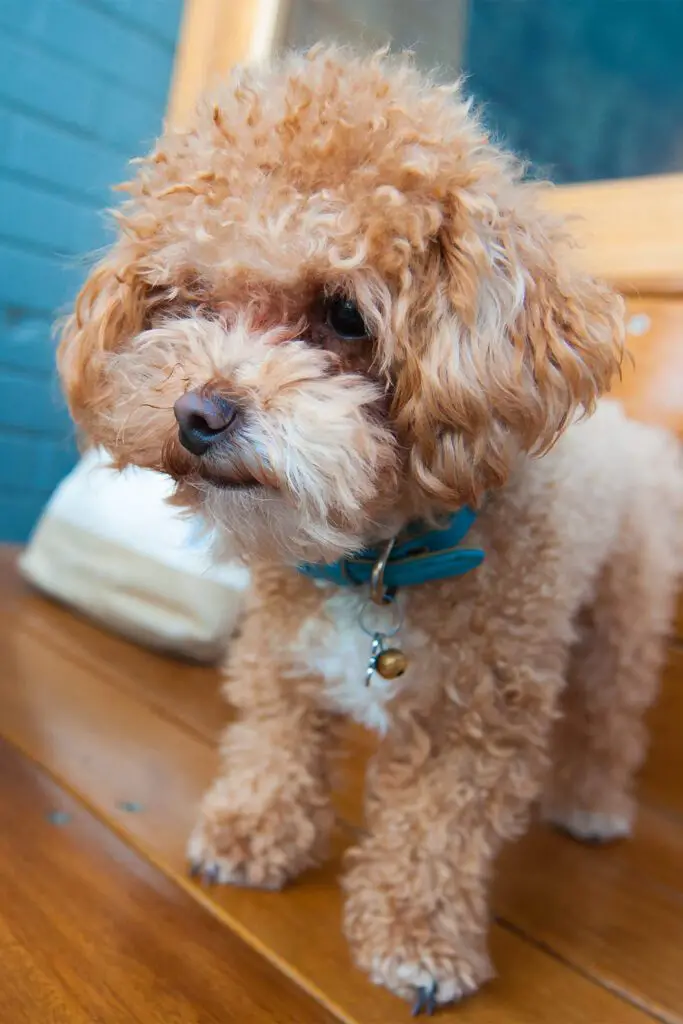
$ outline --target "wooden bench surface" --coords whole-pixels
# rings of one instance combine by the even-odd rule
[[[157,879],[158,914],[147,913],[150,943],[157,927],[167,939],[163,961],[145,966],[143,944],[134,953],[142,959],[141,971],[169,971],[169,991],[176,991],[170,950],[199,931],[200,964],[187,966],[186,992],[199,991],[210,973],[242,1010],[239,1020],[337,1020],[362,1024],[392,1024],[408,1018],[407,1007],[368,983],[352,966],[340,930],[339,855],[359,828],[363,763],[373,743],[365,734],[351,728],[338,801],[339,825],[334,859],[280,895],[210,888],[187,878],[183,851],[200,796],[215,770],[217,733],[229,714],[218,695],[218,674],[213,670],[181,665],[115,639],[28,591],[18,579],[10,551],[0,560],[0,664],[0,736],[42,769],[30,768],[5,752],[10,790],[0,788],[0,809],[10,800],[13,777],[19,776],[20,806],[6,811],[10,825],[2,832],[8,857],[35,859],[35,877],[45,874],[44,805],[29,796],[31,786],[45,787],[43,769],[72,797],[66,804],[85,830],[74,834],[84,860],[72,876],[84,875],[83,901],[92,903],[88,871],[103,871],[109,855],[119,864],[97,906],[75,928],[73,943],[97,941],[104,904],[131,889],[126,874]],[[588,850],[540,826],[504,853],[497,881],[492,945],[500,975],[479,997],[440,1018],[472,1024],[615,1022],[630,1024],[654,1019],[683,1023],[683,776],[671,777],[671,747],[660,756],[660,723],[655,719],[657,737],[643,792],[643,806],[635,841],[602,850]],[[683,670],[680,651],[673,647],[664,694],[664,743],[676,746],[683,727],[680,698]],[[175,1018],[180,1023],[215,1019],[200,998],[191,1013],[183,993]],[[99,960],[93,950],[83,979],[85,1004],[99,970],[107,974],[105,946]],[[158,1020],[145,993],[130,995],[137,1013],[120,1019]],[[257,972],[263,1018],[249,1001],[250,980],[240,988],[241,973],[248,979]],[[199,924],[207,910],[225,938]],[[12,967],[39,953],[16,950]],[[116,916],[110,923],[113,944],[121,941]],[[44,985],[68,985],[61,974],[51,976]],[[81,914],[77,890],[71,905],[75,919]],[[70,946],[64,953],[65,963],[76,963]],[[45,881],[39,898],[53,898]],[[24,826],[13,822],[24,813],[31,820]],[[18,920],[24,912],[19,901],[14,912]],[[93,856],[101,867],[84,866]],[[225,959],[225,979],[217,965]],[[266,962],[257,970],[253,957]]]
[[[683,298],[638,298],[632,297],[627,300],[627,346],[632,358],[624,363],[622,380],[613,388],[613,395],[619,399],[633,418],[663,426],[683,437]]]
[[[5,741],[0,739],[0,890],[3,894],[0,915],[0,1003],[6,1024],[28,1021],[41,1024],[113,1024],[140,1021],[168,1024],[182,1021],[209,1024],[263,1024],[276,1020],[288,1024],[331,1024],[335,1020],[300,988],[200,906],[186,893],[127,844],[49,776]]]

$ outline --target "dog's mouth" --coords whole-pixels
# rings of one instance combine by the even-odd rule
[[[233,491],[242,491],[265,488],[266,484],[262,481],[250,476],[233,477],[216,472],[202,467],[199,471],[199,475],[202,481],[217,489]]]

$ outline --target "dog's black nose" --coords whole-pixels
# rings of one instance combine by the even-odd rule
[[[231,429],[237,417],[237,406],[221,396],[210,394],[206,395],[195,391],[188,391],[175,402],[174,411],[179,427],[179,438],[182,445],[190,452],[199,456],[204,455],[215,442],[223,438]]]

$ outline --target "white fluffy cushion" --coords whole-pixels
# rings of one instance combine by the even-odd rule
[[[24,576],[43,592],[131,639],[175,654],[211,662],[222,655],[239,618],[248,581],[248,570],[235,563],[212,564],[211,541],[197,519],[184,517],[164,502],[173,487],[168,479],[150,471],[134,469],[118,474],[111,469],[107,456],[94,450],[86,455],[54,493],[20,562]]]

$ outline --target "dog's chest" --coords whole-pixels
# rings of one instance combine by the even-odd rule
[[[368,600],[367,595],[331,587],[318,614],[304,621],[297,638],[294,653],[297,662],[306,670],[320,675],[324,681],[323,701],[331,710],[348,715],[363,725],[381,733],[387,732],[390,719],[390,702],[400,693],[413,685],[426,667],[424,659],[429,640],[422,632],[411,627],[409,621],[404,622],[395,640],[387,640],[387,647],[396,644],[408,657],[408,668],[402,677],[387,681],[375,673],[367,683],[367,671],[371,655],[373,619],[371,609],[365,625],[370,625],[370,631],[361,624],[364,606]]]

